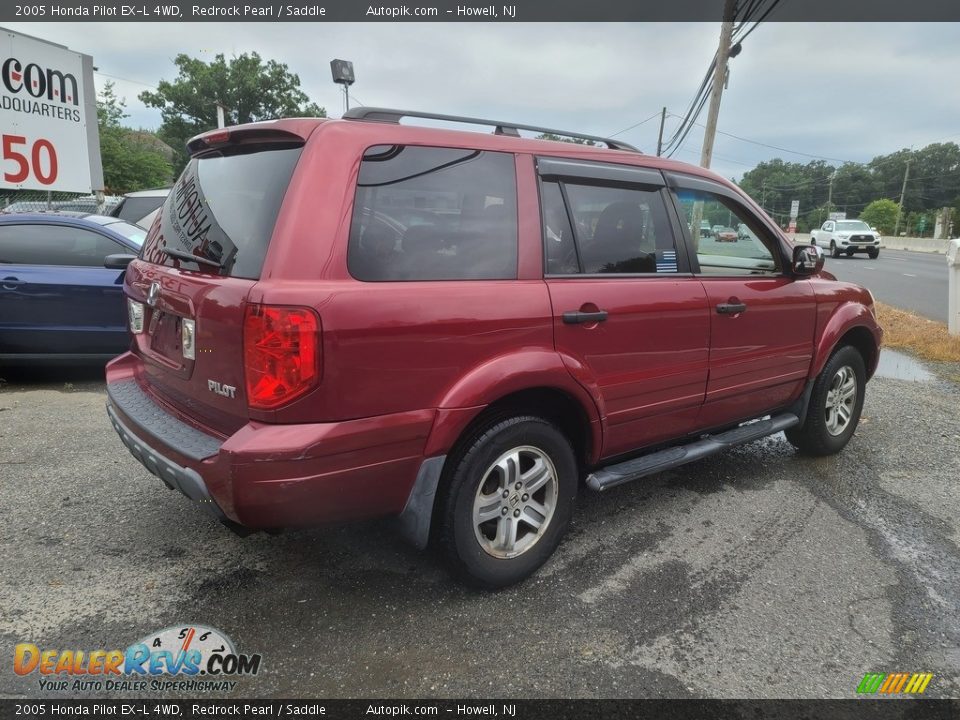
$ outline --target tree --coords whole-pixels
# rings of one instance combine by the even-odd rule
[[[112,83],[107,82],[97,101],[98,126],[105,188],[111,193],[119,194],[152,187],[161,187],[172,182],[172,167],[168,155],[172,155],[167,147],[151,133],[144,131],[136,131],[123,125],[123,120],[128,117],[123,100],[116,96]]]
[[[190,137],[217,127],[217,104],[224,106],[227,125],[291,117],[326,117],[326,111],[311,101],[301,89],[299,76],[290,72],[287,65],[271,60],[264,62],[257,52],[232,57],[228,62],[221,53],[208,63],[181,53],[174,60],[179,74],[174,81],[160,80],[156,92],[146,91],[138,96],[147,106],[161,108],[162,124],[157,135],[175,149],[178,172],[186,162],[185,144]]]
[[[893,234],[898,212],[898,203],[888,199],[879,199],[868,204],[860,214],[860,219],[872,226],[877,228],[882,234]]]
[[[544,133],[536,136],[536,139],[565,142],[575,144],[591,146],[596,146],[596,143],[592,140],[581,138],[560,136],[552,133]]]

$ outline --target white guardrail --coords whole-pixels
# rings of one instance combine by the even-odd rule
[[[948,328],[951,335],[960,335],[960,238],[948,241],[947,259],[949,279],[948,284]]]

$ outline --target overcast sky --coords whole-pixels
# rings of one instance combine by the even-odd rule
[[[683,114],[698,88],[718,42],[718,23],[508,24],[440,23],[301,24],[13,23],[6,26],[93,55],[98,88],[111,79],[126,100],[133,125],[156,129],[160,121],[159,111],[144,107],[135,96],[161,79],[174,79],[173,56],[182,52],[204,59],[252,51],[287,64],[301,79],[304,91],[335,117],[343,111],[341,89],[330,81],[329,59],[352,59],[357,77],[351,99],[362,104],[488,117],[610,136],[657,113],[664,104],[672,113]],[[770,22],[761,26],[745,40],[742,53],[731,62],[730,85],[723,97],[718,129],[750,140],[804,153],[787,153],[719,134],[712,168],[728,177],[739,177],[758,162],[775,157],[806,163],[813,157],[859,161],[907,147],[948,140],[960,142],[960,23],[803,24]],[[658,117],[617,136],[649,152],[656,152]],[[703,129],[695,128],[676,158],[698,163]],[[679,120],[668,117],[667,137]]]

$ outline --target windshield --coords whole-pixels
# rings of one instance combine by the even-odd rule
[[[861,221],[839,221],[837,224],[837,230],[844,230],[855,231],[870,230],[870,227],[865,223]]]

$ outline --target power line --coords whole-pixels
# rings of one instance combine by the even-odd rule
[[[719,160],[736,164],[741,165],[747,167],[753,167],[753,164],[747,163],[727,157],[722,156],[714,154],[713,157]],[[699,155],[697,151],[685,149],[686,148],[679,148],[676,152],[682,152],[690,154]]]
[[[616,136],[640,126],[646,123],[660,115],[662,111],[659,111],[642,121],[621,130],[615,133],[608,135],[608,137],[612,138]]]
[[[140,81],[122,77],[113,75],[99,71],[94,71],[95,74],[115,80],[136,84],[155,90],[157,89],[156,86]]]

